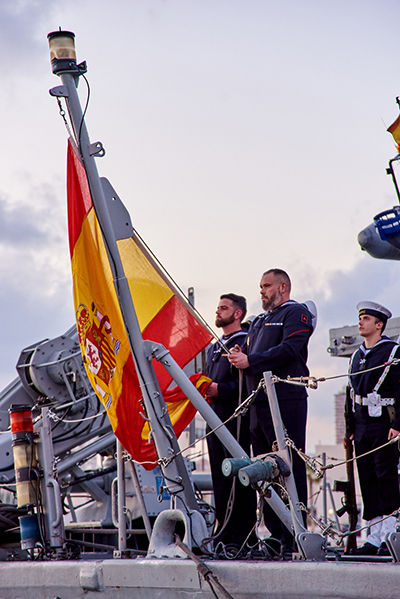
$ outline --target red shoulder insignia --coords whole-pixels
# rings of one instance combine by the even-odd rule
[[[307,315],[304,312],[301,316],[301,322],[305,324],[308,324],[308,320],[309,320]]]

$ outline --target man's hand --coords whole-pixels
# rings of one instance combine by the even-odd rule
[[[354,434],[352,434],[348,437],[345,437],[343,440],[343,447],[346,449],[351,446],[351,442],[352,442],[354,438]]]
[[[206,393],[206,397],[209,398],[213,398],[218,396],[218,384],[214,382],[212,382],[208,387]]]
[[[242,352],[241,348],[236,344],[230,351],[227,357],[230,363],[239,369],[245,369],[249,367],[249,363],[248,360],[247,355]]]
[[[388,440],[391,440],[399,436],[400,435],[400,431],[396,430],[397,429],[390,428],[388,436]]]

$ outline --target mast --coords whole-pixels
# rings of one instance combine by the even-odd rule
[[[53,73],[61,77],[62,85],[50,90],[52,96],[65,98],[75,137],[86,173],[94,208],[103,236],[113,277],[113,281],[120,307],[145,406],[154,433],[153,437],[159,457],[179,453],[179,448],[175,435],[171,435],[166,427],[172,429],[168,414],[164,414],[162,394],[152,365],[145,352],[142,335],[118,248],[113,226],[102,185],[97,169],[95,158],[105,155],[101,142],[91,144],[77,91],[79,79],[86,71],[86,63],[77,64],[74,39],[74,33],[62,30],[48,34]],[[198,505],[181,455],[163,468],[167,487],[171,495],[180,495],[190,509],[198,510]]]

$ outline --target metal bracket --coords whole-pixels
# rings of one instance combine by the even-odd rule
[[[50,89],[49,92],[50,95],[54,97],[68,97],[69,95],[66,87],[62,85],[61,85]]]
[[[146,357],[150,360],[155,357],[157,361],[161,361],[164,358],[169,355],[170,352],[163,345],[153,341],[149,340],[144,340],[143,343]]]
[[[101,177],[100,179],[104,195],[111,218],[115,236],[117,240],[127,239],[133,236],[134,232],[130,216],[126,208],[107,178]]]
[[[89,152],[90,156],[103,157],[105,154],[105,150],[101,142],[95,142],[89,145]]]
[[[295,538],[298,547],[304,559],[310,561],[325,561],[325,553],[324,549],[325,541],[324,537],[322,535],[315,533],[303,532],[297,534]]]
[[[392,532],[387,534],[385,538],[387,546],[394,561],[396,562],[400,562],[400,533],[396,532]]]
[[[133,557],[134,555],[132,550],[128,549],[122,551],[120,550],[114,549],[113,554],[113,559],[129,559]]]

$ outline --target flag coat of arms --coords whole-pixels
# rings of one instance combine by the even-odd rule
[[[75,313],[80,346],[87,374],[93,388],[106,409],[114,432],[124,447],[134,459],[151,467],[157,458],[153,444],[149,439],[149,429],[130,347],[114,283],[108,255],[92,200],[84,167],[73,144],[70,140],[68,146],[67,176],[68,221]],[[183,367],[208,345],[212,337],[188,303],[181,298],[134,231],[133,235],[116,241],[143,338],[153,340],[165,346],[179,366]],[[168,390],[172,378],[160,364],[156,363],[154,367],[177,437],[190,422],[196,411],[192,404],[176,390]],[[210,381],[202,374],[194,376],[194,383],[203,394]]]

